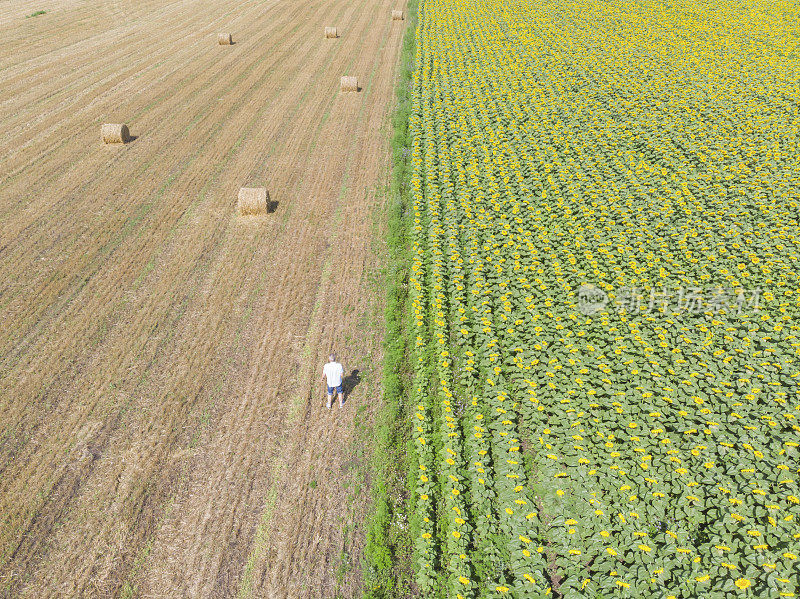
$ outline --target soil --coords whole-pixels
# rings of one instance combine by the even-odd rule
[[[363,521],[370,499],[368,425],[379,404],[382,323],[383,207],[388,174],[388,117],[394,105],[395,72],[405,23],[390,20],[393,3],[382,0],[239,0],[223,3],[212,0],[11,0],[0,3],[0,162],[0,597],[350,597],[359,595]],[[329,351],[336,349],[348,375],[349,396],[343,409],[326,410],[321,368]],[[236,195],[242,186],[267,186],[275,209],[265,216],[238,217]],[[106,122],[127,123],[134,138],[129,144],[103,145],[99,128]],[[340,76],[358,75],[361,93],[339,94]],[[218,32],[232,32],[233,46],[217,45]],[[324,39],[324,26],[338,26],[340,38]]]

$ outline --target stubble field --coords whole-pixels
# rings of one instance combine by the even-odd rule
[[[353,596],[359,587],[360,526],[369,489],[364,477],[366,452],[356,433],[374,410],[380,355],[380,220],[388,161],[385,125],[391,106],[403,23],[390,21],[387,0],[256,1],[9,1],[0,5],[0,192],[0,596],[274,597]],[[325,412],[318,371],[331,347],[339,351],[352,392],[344,412]],[[266,185],[277,205],[270,215],[244,219],[234,213],[239,186]],[[103,122],[126,122],[136,140],[124,146],[103,146],[98,135]],[[358,75],[362,89],[359,94],[339,94],[339,76]],[[324,26],[339,26],[340,39],[323,40]],[[230,30],[234,46],[217,46],[216,35]]]

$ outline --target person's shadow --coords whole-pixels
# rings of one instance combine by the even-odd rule
[[[354,369],[351,373],[342,380],[342,389],[345,403],[348,400],[349,396],[352,391],[361,381],[360,372],[358,369]]]

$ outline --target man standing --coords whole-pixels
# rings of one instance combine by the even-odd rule
[[[327,409],[331,408],[334,389],[338,395],[340,408],[343,408],[344,398],[343,394],[342,379],[344,372],[342,364],[336,361],[336,356],[334,352],[329,355],[329,362],[324,365],[322,380],[327,382]]]

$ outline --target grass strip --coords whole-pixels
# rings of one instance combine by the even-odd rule
[[[409,0],[407,22],[400,59],[397,89],[397,105],[392,118],[392,173],[387,206],[389,263],[386,272],[387,301],[385,315],[386,331],[383,374],[384,401],[377,418],[375,430],[375,452],[373,458],[373,508],[368,516],[363,565],[364,599],[387,599],[404,598],[417,595],[413,582],[413,544],[409,533],[407,476],[409,459],[413,456],[413,445],[410,440],[410,417],[408,393],[411,370],[409,355],[410,306],[408,288],[410,258],[408,210],[409,200],[408,180],[410,151],[409,120],[411,109],[411,90],[414,61],[418,0]]]

